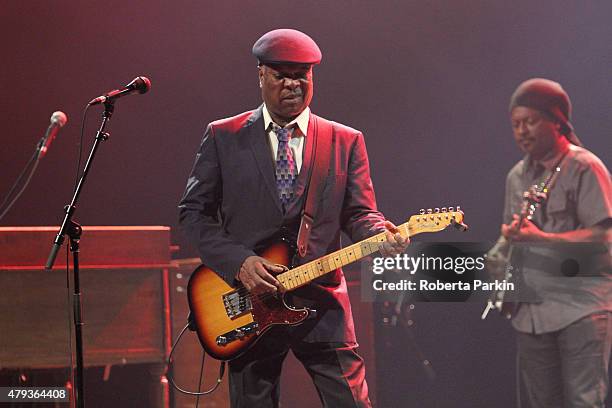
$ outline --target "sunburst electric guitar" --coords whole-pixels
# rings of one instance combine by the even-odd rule
[[[273,325],[296,325],[307,319],[312,310],[304,308],[295,308],[285,302],[284,293],[305,285],[321,276],[376,252],[386,240],[386,233],[379,234],[315,260],[280,273],[276,277],[284,288],[284,292],[277,295],[267,294],[251,294],[243,286],[231,287],[212,270],[204,265],[197,268],[191,276],[188,287],[188,298],[193,321],[201,344],[209,355],[220,360],[231,360],[243,354]],[[451,225],[463,230],[468,228],[463,222],[464,215],[460,208],[447,208],[423,211],[419,214],[411,216],[409,221],[398,227],[400,234],[406,238],[425,232],[439,232]],[[261,256],[276,264],[289,266],[294,254],[288,245],[280,241],[261,252]]]

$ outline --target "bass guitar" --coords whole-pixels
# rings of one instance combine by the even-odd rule
[[[284,294],[307,284],[321,276],[376,252],[387,239],[383,232],[315,260],[280,273],[276,277],[285,290],[278,294],[251,294],[242,286],[231,287],[211,269],[204,265],[197,268],[191,276],[188,286],[188,297],[192,321],[203,348],[212,357],[224,361],[233,359],[243,354],[273,325],[296,325],[307,319],[312,311],[306,308],[295,308],[286,303]],[[398,230],[403,237],[410,237],[421,233],[442,231],[450,225],[454,225],[459,229],[466,230],[467,226],[463,222],[464,215],[460,208],[449,208],[421,210],[420,214],[411,216],[409,221],[399,226]],[[259,255],[278,265],[289,265],[294,254],[286,243],[280,242],[266,248]]]
[[[541,206],[547,199],[550,191],[561,169],[560,165],[565,157],[564,154],[545,180],[538,184],[532,185],[528,190],[523,193],[523,199],[516,229],[520,229],[525,220],[531,220],[537,208]],[[504,288],[499,290],[494,290],[490,295],[481,317],[484,321],[490,310],[496,310],[507,319],[511,318],[516,308],[516,302],[509,299]],[[504,281],[508,283],[514,280],[518,272],[514,265],[514,252],[515,246],[511,238],[507,242],[508,248],[508,252],[505,258],[504,277]]]

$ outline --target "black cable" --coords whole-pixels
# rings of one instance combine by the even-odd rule
[[[17,200],[22,194],[29,183],[37,167],[40,160],[39,149],[37,148],[31,157],[13,185],[10,189],[5,198],[0,206],[0,210],[3,206],[5,209],[0,212],[0,220],[5,216],[12,207]],[[11,196],[17,187],[20,183],[22,179],[26,174],[28,169],[32,164],[34,163],[29,173],[25,182],[21,188],[17,193],[14,198],[10,201],[9,200]]]
[[[202,350],[202,355],[200,371],[199,376],[198,384],[198,388],[197,392],[200,393],[201,391],[203,377],[204,367],[205,356],[205,352],[206,351]],[[200,399],[201,395],[197,395],[196,400],[196,404],[195,408],[198,408],[199,406]]]
[[[189,326],[188,322],[183,328],[180,333],[177,339],[173,345],[167,360],[167,365],[169,369],[167,378],[172,386],[177,390],[182,393],[195,396],[208,395],[215,391],[221,383],[224,375],[226,362],[222,361],[220,365],[219,374],[216,384],[208,390],[203,392],[199,391],[201,384],[200,382],[199,387],[197,392],[189,391],[183,389],[176,384],[174,380],[172,370],[171,371],[172,363],[172,356],[176,347],[180,341],[184,333]],[[204,359],[204,355],[203,353],[202,364],[202,369],[203,371]],[[202,370],[199,377],[201,382],[202,376]]]
[[[34,152],[33,154],[26,164],[26,165],[11,188],[10,189],[5,198],[0,206],[0,208],[4,206],[15,189],[24,175],[26,170],[34,160],[35,159],[36,159],[39,154],[38,147]]]
[[[29,184],[34,173],[41,159],[41,149],[44,138],[37,145],[35,151],[11,188],[0,206],[0,209],[5,206],[11,195],[17,187],[26,173],[26,171],[33,161],[34,163],[25,183],[13,199],[7,204],[5,209],[0,212],[0,221],[10,209],[25,190],[25,189]],[[82,155],[82,146],[86,115],[89,105],[87,105],[84,111],[83,115],[81,132],[79,146],[79,152],[76,175],[75,190],[77,185]]]
[[[83,146],[85,126],[87,113],[90,106],[91,105],[87,104],[83,112],[82,117],[82,122],[79,142],[78,146],[79,150],[76,173],[74,188],[74,191],[76,191],[78,185],[80,173],[80,168],[82,160]]]

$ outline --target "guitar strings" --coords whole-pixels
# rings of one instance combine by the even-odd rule
[[[254,295],[260,301],[264,301],[272,297],[276,297],[281,293],[277,292],[273,293],[268,292],[260,294],[255,294],[251,293],[248,289],[242,286],[235,291],[241,297],[246,297],[253,301]],[[368,243],[377,247],[377,248],[369,254],[377,253],[380,249],[380,246],[387,241],[382,242],[377,241]],[[282,273],[294,272],[298,269],[303,267],[309,264],[304,264],[306,265],[301,265],[296,268],[284,272]],[[324,273],[325,274],[335,269],[329,271]],[[374,236],[370,239],[375,238]],[[290,289],[295,289],[294,287]]]

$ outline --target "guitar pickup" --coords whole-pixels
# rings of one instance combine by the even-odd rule
[[[253,334],[257,334],[258,325],[255,321],[230,331],[221,335],[216,338],[216,343],[220,346],[224,346],[234,341],[244,339],[244,338]]]
[[[251,299],[245,291],[245,289],[241,289],[245,293],[241,294],[239,291],[240,289],[225,294],[222,297],[227,316],[231,319],[234,319],[252,310],[252,306]]]

